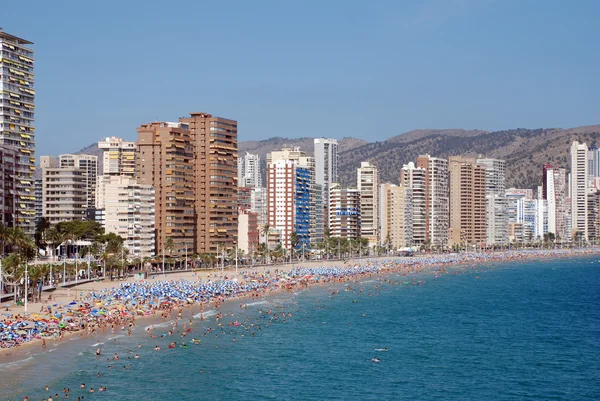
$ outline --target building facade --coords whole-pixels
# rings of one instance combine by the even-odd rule
[[[408,188],[388,183],[380,185],[380,243],[389,248],[389,250],[396,251],[411,246],[412,242],[412,199],[410,198],[411,192]]]
[[[155,187],[155,252],[159,255],[184,255],[186,250],[190,253],[196,253],[195,243],[196,233],[194,161],[194,146],[188,124],[176,122],[154,122],[137,127],[138,136],[137,147],[136,174],[137,184]],[[166,249],[167,242],[171,238],[174,245],[173,249]]]
[[[416,166],[425,169],[426,175],[426,240],[432,248],[441,249],[447,246],[448,241],[449,219],[449,206],[448,161],[445,159],[433,157],[427,154],[418,156]]]
[[[238,186],[237,177],[238,148],[237,135],[237,121],[214,116],[203,112],[190,113],[190,117],[180,118],[180,122],[189,126],[194,152],[196,229],[197,237],[195,248],[198,253],[217,253],[217,250],[231,250],[237,246],[237,237],[238,227],[237,190]]]
[[[50,224],[55,224],[62,221],[81,220],[86,220],[87,216],[89,190],[88,183],[87,170],[77,165],[68,163],[62,167],[58,158],[50,156],[43,156],[39,159],[42,171],[42,216],[47,219]]]
[[[588,219],[587,210],[588,178],[588,148],[586,144],[573,140],[570,151],[570,170],[571,184],[570,188],[571,202],[571,235],[573,238],[580,236],[585,241],[587,241],[588,235],[587,229]]]
[[[120,236],[124,239],[124,245],[130,252],[128,257],[141,259],[155,256],[155,198],[154,187],[150,185],[139,185],[135,179],[125,176],[111,176],[105,187],[106,194],[103,221],[106,233],[113,233]]]
[[[543,167],[543,197],[547,200],[548,212],[548,232],[555,234],[556,240],[566,240],[568,237],[566,221],[567,210],[566,199],[566,170],[546,164]]]
[[[374,246],[378,244],[379,238],[379,180],[377,167],[368,162],[361,162],[361,166],[357,170],[357,188],[360,193],[361,204],[360,208],[361,216],[361,237],[366,238],[369,242],[369,246]]]
[[[103,150],[103,167],[101,172],[103,176],[109,176],[113,175],[120,176],[127,176],[133,178],[135,177],[136,159],[136,143],[123,140],[122,138],[112,137],[107,137],[103,140],[98,142],[98,148]]]
[[[449,175],[450,237],[449,246],[467,247],[472,246],[485,246],[487,241],[486,189],[486,167],[480,164],[474,159],[455,156],[449,158]]]
[[[255,154],[250,154],[249,152],[245,152],[244,156],[238,158],[238,187],[256,188],[262,186],[261,161],[260,156]]]
[[[17,175],[19,163],[20,153],[17,148],[3,145],[0,145],[0,223],[8,227],[14,227],[16,222],[16,211],[20,206],[18,203],[19,197],[16,190],[17,186]],[[36,196],[32,192],[31,196]]]
[[[329,190],[328,223],[331,237],[342,238],[359,238],[361,235],[361,200],[360,193],[357,188],[348,188],[342,187],[337,183],[332,183]]]
[[[76,154],[64,154],[59,156],[59,164],[61,168],[78,168],[85,172],[86,186],[86,209],[91,209],[95,208],[95,203],[98,169],[98,157],[94,155]]]
[[[16,162],[14,176],[16,180],[9,185],[14,185],[14,208],[8,212],[12,217],[6,220],[11,226],[23,229],[26,234],[33,235],[35,230],[35,215],[34,174],[36,169],[35,164],[35,132],[34,115],[35,111],[34,66],[34,52],[29,46],[32,42],[9,34],[0,29],[0,146],[4,146],[4,152],[8,153],[13,149],[19,154],[11,158]]]
[[[486,241],[488,245],[506,245],[508,242],[508,220],[507,211],[508,203],[505,194],[506,194],[505,181],[506,162],[503,160],[488,158],[479,158],[476,163],[485,166],[486,172],[486,221],[487,228]]]
[[[328,138],[314,138],[314,145],[315,169],[315,183],[320,186],[322,194],[321,198],[326,209],[328,205],[329,186],[334,183],[338,183],[338,143],[336,139]],[[325,209],[325,215],[327,215],[327,211]]]

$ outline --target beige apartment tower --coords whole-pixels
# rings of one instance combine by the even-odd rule
[[[155,251],[157,255],[184,255],[186,251],[189,255],[195,252],[194,244],[196,235],[194,160],[194,146],[191,132],[187,124],[179,122],[154,122],[149,124],[145,124],[137,128],[138,135],[136,168],[137,184],[144,186],[151,186],[155,188]],[[165,249],[165,245],[170,237],[174,244],[174,249]]]
[[[199,112],[190,113],[190,117],[180,118],[180,123],[188,125],[190,133],[194,156],[194,173],[196,224],[196,239],[195,248],[197,253],[215,253],[234,248],[237,244],[238,219],[237,198],[237,164],[238,160],[237,139],[237,121],[213,116],[207,113]]]
[[[486,212],[486,167],[477,163],[475,159],[456,156],[451,156],[449,162],[450,196],[449,200],[450,208],[450,231],[449,246],[482,246],[486,244],[487,235],[486,224],[487,219]]]
[[[379,237],[379,192],[378,171],[377,167],[368,162],[361,162],[361,166],[357,170],[357,187],[360,193],[361,205],[361,237],[367,238],[369,242],[369,246],[373,246],[377,245]]]
[[[426,213],[425,217],[426,223],[426,240],[433,249],[442,249],[447,246],[448,242],[449,218],[449,196],[448,173],[448,161],[445,159],[433,157],[427,154],[418,156],[416,166],[425,170],[426,186]]]

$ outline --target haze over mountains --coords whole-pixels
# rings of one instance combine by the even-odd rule
[[[369,142],[354,138],[344,138],[339,141],[339,174],[342,185],[356,185],[356,170],[362,161],[369,161],[378,166],[382,182],[397,183],[400,170],[404,164],[415,160],[418,155],[428,153],[433,156],[445,157],[456,155],[489,157],[503,159],[507,161],[506,183],[508,187],[532,188],[540,182],[542,164],[548,163],[569,169],[568,155],[571,142],[576,139],[581,142],[586,142],[591,149],[600,146],[600,124],[567,129],[556,128],[534,129],[524,129],[520,128],[494,132],[479,130],[447,129],[425,129],[410,131],[379,142]],[[265,157],[268,152],[281,149],[284,145],[294,147],[298,146],[309,155],[313,155],[313,137],[291,138],[275,137],[257,141],[241,141],[238,145],[240,154],[245,151],[260,155],[264,163]],[[102,154],[95,143],[76,153],[99,155],[100,166]]]

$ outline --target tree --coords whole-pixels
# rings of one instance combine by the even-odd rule
[[[268,238],[271,231],[271,228],[269,224],[267,223],[266,225],[265,223],[261,229],[261,234],[264,235],[265,239],[266,251],[267,258],[269,258],[269,247],[268,243],[269,239]]]
[[[292,256],[296,250],[297,251],[300,244],[300,238],[296,231],[295,230],[291,232],[290,237],[290,242],[292,250]]]
[[[172,264],[172,256],[171,258],[174,248],[175,250],[175,245],[174,241],[172,237],[168,237],[164,245],[164,249],[163,252],[165,252],[165,255],[168,255],[168,260],[167,262],[170,267]]]
[[[34,237],[36,245],[38,249],[42,249],[47,247],[48,243],[46,237],[47,231],[51,226],[51,225],[47,218],[42,217],[36,226]]]

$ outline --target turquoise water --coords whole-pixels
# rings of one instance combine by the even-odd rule
[[[40,400],[49,394],[42,387],[49,384],[52,395],[67,387],[71,388],[70,400],[84,394],[86,399],[132,400],[437,400],[600,400],[600,262],[595,258],[505,264],[456,269],[436,278],[428,273],[418,276],[390,276],[391,283],[368,277],[360,285],[353,282],[347,292],[343,285],[313,288],[302,292],[279,294],[242,308],[233,301],[222,309],[235,315],[223,318],[227,335],[218,330],[202,336],[207,327],[216,327],[214,316],[202,321],[195,318],[191,337],[201,337],[202,343],[187,348],[168,349],[167,344],[180,338],[148,339],[144,332],[145,323],[139,325],[132,337],[118,337],[116,343],[102,339],[105,359],[98,360],[93,356],[96,340],[87,339],[60,344],[53,353],[32,354],[29,360],[0,366],[0,399],[21,400],[24,394]],[[78,388],[83,381],[88,387],[108,386],[108,392],[91,394]],[[118,352],[121,358],[114,370],[107,370],[106,358]],[[267,309],[293,314],[271,322]],[[126,360],[125,348],[132,348],[141,355],[140,359]],[[231,320],[243,321],[248,329],[226,325]],[[161,327],[156,332],[165,333],[169,327]],[[338,289],[340,293],[330,296],[331,289]],[[184,317],[189,319],[193,311],[186,311]],[[151,350],[158,343],[162,351]],[[375,355],[381,363],[370,361]],[[386,347],[388,352],[375,351]]]

